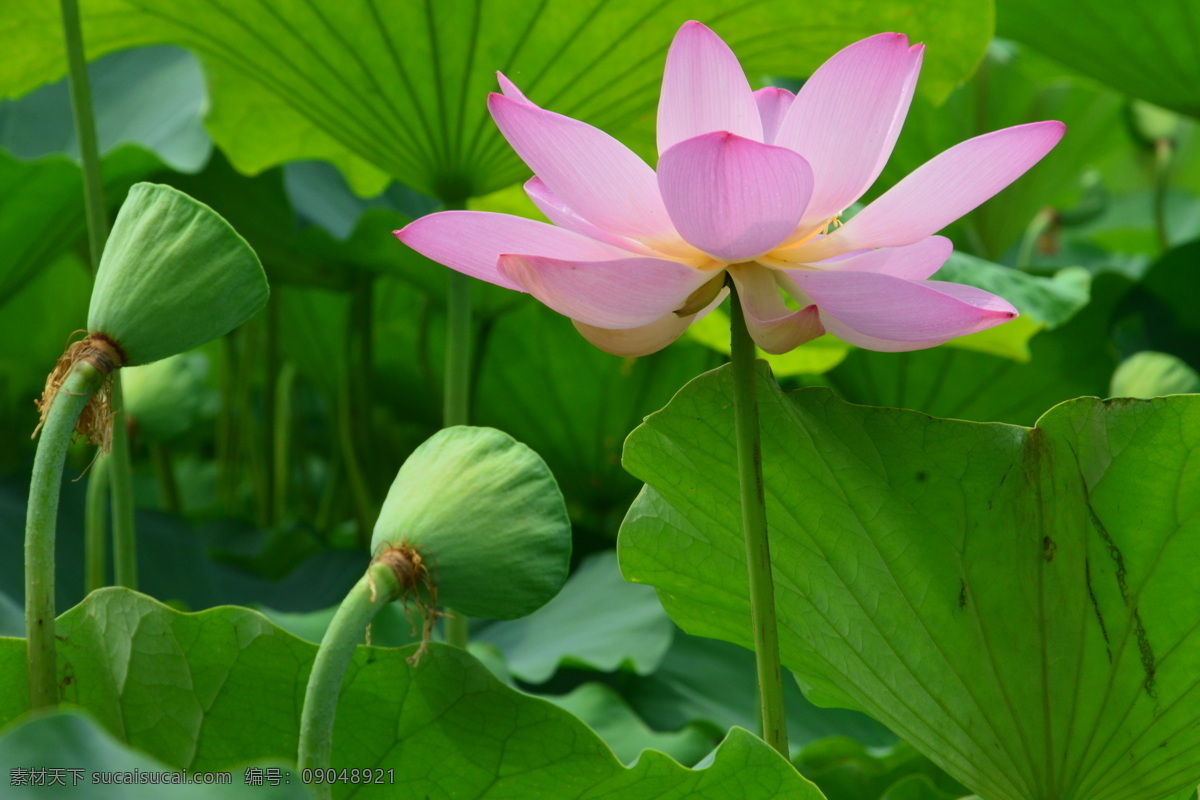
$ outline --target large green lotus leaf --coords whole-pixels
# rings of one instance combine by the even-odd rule
[[[1128,143],[1122,129],[1122,97],[1062,72],[1038,54],[1023,48],[995,43],[971,80],[955,91],[943,106],[935,106],[919,96],[914,100],[895,148],[874,191],[882,191],[938,154],[967,139],[1009,126],[1052,118],[1066,123],[1068,133],[1054,149],[1019,179],[947,230],[959,248],[998,261],[1023,239],[1038,212],[1048,207],[1066,208],[1076,204],[1082,189],[1079,179],[1089,167],[1100,166],[1106,154]]]
[[[1000,35],[1028,44],[1069,67],[1131,95],[1180,112],[1200,117],[1200,96],[1195,89],[1200,83],[1200,18],[1193,0],[1164,0],[1155,3],[1151,14],[1139,5],[1118,0],[1093,0],[1083,4],[1062,0],[998,0],[997,5],[997,25]]]
[[[174,773],[179,771],[125,745],[87,716],[76,710],[65,710],[31,718],[6,730],[0,737],[0,769],[6,782],[5,797],[68,800],[85,796],[91,800],[305,800],[312,796],[300,781],[283,782],[284,768],[278,764],[241,765],[230,771],[230,784],[115,783],[112,776],[104,777],[103,773]],[[20,784],[16,783],[13,770],[59,769],[48,779],[44,773],[37,784],[30,775]],[[278,781],[247,784],[247,769],[251,765],[263,775],[266,769],[273,769]]]
[[[898,354],[856,350],[823,380],[851,402],[913,409],[937,416],[983,421],[997,421],[1031,425],[1046,408],[1068,399],[1084,395],[1105,396],[1118,359],[1115,347],[1111,342],[1114,310],[1132,284],[1122,276],[1105,272],[1091,282],[1091,302],[1059,328],[1039,333],[1029,343],[1030,359],[1025,363],[991,354],[946,347]]]
[[[88,331],[107,335],[124,351],[126,366],[137,366],[181,353],[224,334],[246,321],[265,305],[269,290],[259,259],[244,239],[214,210],[168,185],[142,183],[133,187],[121,209],[106,246],[96,278],[88,314]]]
[[[548,679],[562,666],[581,667],[609,672],[623,668],[644,676],[653,673],[670,647],[674,628],[650,587],[630,585],[621,578],[614,551],[604,551],[584,560],[554,599],[528,617],[494,624],[475,633],[472,638],[495,645],[503,654],[507,669],[513,676],[528,683],[541,683]]]
[[[538,454],[507,434],[492,428],[457,426],[440,431],[417,448],[402,465],[383,504],[372,539],[372,552],[378,553],[388,546],[410,545],[422,555],[437,590],[437,602],[469,616],[510,620],[536,611],[557,594],[567,579],[572,544],[570,519],[554,477]]]
[[[197,5],[190,0],[90,0],[84,3],[84,34],[90,57],[139,44],[174,43],[198,52],[209,68],[214,109],[209,131],[237,166],[251,173],[288,160],[312,158],[335,161],[357,188],[369,194],[381,190],[389,176],[441,198],[456,199],[483,194],[521,179],[527,173],[486,116],[486,94],[496,89],[494,71],[503,70],[543,106],[586,120],[620,136],[634,132],[646,151],[653,146],[648,124],[656,103],[665,52],[677,27],[692,17],[712,24],[739,55],[749,74],[807,75],[841,46],[879,31],[895,29],[929,45],[921,87],[935,101],[970,74],[992,34],[991,0],[897,0],[882,6],[869,0],[851,0],[835,5],[798,4],[784,0],[676,0],[648,8],[635,0],[551,0],[547,2],[460,0],[439,3],[402,0],[317,0],[280,6],[271,0]],[[10,0],[0,27],[6,57],[0,67],[0,96],[15,96],[61,75],[65,69],[57,5],[49,0]]]
[[[1200,551],[1200,397],[1186,395],[1150,401],[1080,399],[1063,404],[1041,417],[1037,428],[956,422],[907,411],[848,405],[823,388],[784,393],[760,370],[764,478],[783,662],[800,677],[815,702],[865,710],[987,800],[1159,800],[1194,784],[1200,776],[1200,713],[1195,676],[1200,666],[1200,606],[1192,567]],[[655,586],[669,614],[687,631],[750,646],[749,609],[739,511],[729,369],[723,368],[697,378],[629,437],[625,453],[626,467],[649,484],[623,524],[619,552],[625,577]]]
[[[548,795],[566,800],[607,796],[643,800],[691,797],[718,800],[822,799],[818,791],[763,742],[740,728],[731,732],[705,769],[688,770],[660,753],[645,752],[634,767],[625,769],[601,740],[574,717],[550,703],[507,688],[474,658],[460,649],[434,644],[415,669],[405,662],[416,646],[395,650],[359,647],[347,672],[339,704],[334,737],[333,765],[394,769],[396,784],[334,787],[337,798],[528,798]],[[279,629],[254,611],[227,606],[195,614],[183,614],[127,589],[104,589],[58,619],[59,663],[65,699],[82,706],[119,739],[177,769],[223,770],[258,759],[294,760],[304,689],[317,648]],[[0,639],[0,673],[7,685],[25,685],[25,642],[19,639]],[[24,712],[25,692],[0,692],[0,725]]]

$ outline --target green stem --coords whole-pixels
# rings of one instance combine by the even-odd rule
[[[298,759],[299,769],[322,769],[331,767],[332,744],[337,703],[346,670],[357,646],[363,639],[365,629],[378,611],[401,594],[401,580],[389,565],[377,561],[369,567],[366,574],[348,593],[325,632],[309,677],[301,719]],[[330,783],[314,785],[316,797],[325,800],[332,796]]]
[[[73,114],[81,156],[90,252],[93,275],[98,268],[108,234],[108,228],[103,191],[103,185],[89,80],[86,65],[78,4],[78,0],[61,0],[61,11],[69,71],[69,82]]]
[[[54,707],[58,701],[55,626],[55,548],[58,503],[65,457],[80,413],[102,382],[103,374],[89,362],[81,361],[72,368],[54,399],[40,434],[33,467],[27,511],[25,550],[25,617],[27,637],[28,676],[31,708]]]
[[[61,12],[68,64],[72,109],[80,150],[91,263],[93,274],[98,272],[102,254],[109,234],[103,188],[103,181],[79,11],[78,0],[61,0]],[[122,573],[128,578],[129,558],[133,557],[134,528],[132,484],[127,435],[121,423],[120,408],[120,374],[114,376],[113,395],[118,411],[113,438],[113,459],[110,465],[114,544],[118,551],[116,566],[116,583],[136,588],[136,576],[130,584],[122,582]]]
[[[351,405],[350,368],[347,362],[343,367],[339,376],[338,421],[337,429],[341,446],[342,457],[351,491],[360,543],[365,550],[369,545],[375,522],[375,512],[370,493],[355,447]]]
[[[731,356],[734,391],[734,409],[742,519],[748,565],[751,614],[759,691],[762,737],[785,758],[789,757],[773,584],[763,486],[760,430],[757,401],[756,354],[754,343],[747,329],[736,289],[731,282]]]
[[[85,593],[90,593],[107,585],[107,560],[106,556],[107,540],[109,483],[108,476],[109,458],[98,453],[88,473],[88,481],[85,506],[85,527],[84,550],[85,572]]]
[[[470,379],[471,373],[471,315],[470,277],[452,270],[449,274],[447,333],[443,416],[443,427],[468,424],[469,418]],[[467,647],[469,632],[468,618],[464,615],[448,610],[444,626],[444,635],[447,643],[460,648]]]
[[[370,276],[362,276],[355,288],[351,300],[351,329],[349,333],[352,350],[347,364],[353,365],[351,393],[351,408],[354,414],[356,451],[360,456],[364,482],[374,497],[377,484],[376,475],[375,439],[372,435],[371,418],[372,401],[371,394],[373,367],[373,331],[374,279]]]
[[[114,584],[136,590],[138,586],[137,563],[137,548],[134,517],[134,508],[128,433],[125,421],[120,376],[119,372],[113,376],[112,403],[117,410],[114,416],[110,471],[112,502]]]
[[[171,459],[170,448],[164,442],[153,442],[148,447],[158,488],[161,507],[167,513],[177,516],[183,515],[183,506]]]
[[[287,498],[290,469],[291,400],[296,374],[294,366],[289,362],[284,364],[280,370],[275,386],[273,424],[273,474],[274,484],[272,495],[274,506],[272,517],[275,526],[282,525],[287,513]]]
[[[1166,137],[1158,139],[1155,143],[1154,178],[1154,218],[1156,237],[1160,247],[1163,252],[1171,248],[1167,214],[1167,203],[1170,184],[1170,169],[1173,153],[1173,143],[1171,139]]]

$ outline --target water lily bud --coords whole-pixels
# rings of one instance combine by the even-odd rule
[[[373,553],[396,547],[415,554],[422,573],[422,596],[465,615],[497,619],[512,619],[531,613],[556,595],[567,578],[571,548],[571,529],[566,507],[553,475],[538,454],[503,432],[490,428],[459,426],[440,431],[416,449],[400,469],[381,510],[372,541]]]
[[[252,248],[222,217],[206,205],[167,185],[136,183],[121,208],[104,251],[91,298],[88,319],[89,334],[107,338],[123,353],[123,366],[146,364],[183,352],[222,335],[245,322],[265,305],[268,293],[265,274]]]
[[[187,431],[200,417],[206,401],[205,377],[208,371],[208,360],[202,352],[189,352],[158,361],[152,364],[123,370],[123,408],[128,418],[132,419],[141,438],[153,442],[166,441]]]

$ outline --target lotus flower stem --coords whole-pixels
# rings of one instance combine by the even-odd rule
[[[84,559],[85,565],[85,594],[107,586],[107,562],[106,555],[107,541],[109,482],[108,475],[109,459],[106,455],[98,454],[89,470],[86,496],[85,511]]]
[[[117,411],[114,418],[110,471],[110,480],[112,491],[112,504],[114,584],[134,590],[138,589],[137,554],[129,443],[123,408],[123,399],[119,380],[115,380],[113,387],[113,402]]]
[[[273,506],[272,518],[275,525],[281,525],[287,514],[288,486],[292,419],[292,399],[296,377],[296,369],[292,363],[285,362],[279,372],[275,387],[272,437],[273,441],[273,466],[272,475],[274,483],[272,494]]]
[[[1163,137],[1155,141],[1154,176],[1154,208],[1153,212],[1156,237],[1161,251],[1165,252],[1172,246],[1168,226],[1167,202],[1170,185],[1170,170],[1173,153],[1173,142],[1169,137]]]
[[[90,88],[84,52],[78,0],[61,0],[61,10],[69,70],[69,82],[73,113],[81,154],[89,244],[93,274],[97,270],[108,234],[101,169]]]
[[[451,270],[448,274],[448,288],[447,333],[443,406],[443,427],[468,424],[470,420],[470,399],[472,314],[470,290],[470,276]],[[467,646],[469,633],[468,618],[462,614],[449,611],[443,627],[447,644],[462,648]]]
[[[385,560],[376,560],[346,596],[325,632],[309,677],[302,714],[297,765],[301,770],[331,768],[332,744],[337,703],[346,670],[366,628],[379,610],[401,596],[402,586],[400,576]],[[318,800],[328,800],[331,796],[331,785],[326,783],[313,786]]]
[[[736,288],[731,280],[731,356],[734,390],[734,409],[742,518],[748,564],[751,616],[759,692],[762,738],[785,758],[789,757],[774,594],[764,496],[761,456],[761,441],[756,388],[756,358],[755,345],[747,328]]]
[[[25,549],[25,617],[27,636],[28,675],[31,708],[54,707],[58,701],[55,628],[55,547],[57,512],[65,456],[81,412],[103,381],[103,373],[87,361],[79,361],[70,371],[54,399],[40,433],[32,474],[27,513]]]
[[[72,110],[80,146],[85,204],[92,272],[97,274],[109,231],[103,189],[103,183],[89,79],[87,71],[78,0],[61,0],[61,12],[67,57]],[[122,581],[122,573],[129,577],[129,559],[135,559],[135,551],[122,552],[122,546],[132,548],[135,539],[131,469],[126,432],[119,419],[114,430],[111,475],[114,545],[118,550],[115,566],[117,583],[135,588],[136,575],[129,584]],[[120,373],[113,376],[113,397],[121,398]]]

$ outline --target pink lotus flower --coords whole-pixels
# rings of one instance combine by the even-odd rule
[[[690,21],[679,30],[668,54],[658,109],[658,172],[618,141],[592,126],[538,107],[500,74],[502,93],[489,96],[489,110],[506,139],[536,175],[524,188],[552,224],[496,213],[451,210],[422,217],[395,234],[405,243],[435,261],[488,282],[530,294],[571,319],[587,340],[616,355],[643,355],[663,348],[723,298],[726,272],[735,282],[753,340],[766,352],[782,353],[827,331],[857,346],[880,351],[914,351],[1016,318],[1018,312],[1002,298],[973,287],[927,279],[947,260],[953,245],[934,233],[1007,186],[1047,153],[1065,133],[1063,123],[1051,121],[1015,126],[970,139],[936,156],[841,225],[838,218],[877,178],[894,146],[914,91],[924,49],[901,34],[881,33],[848,46],[823,64],[796,95],[778,87],[752,91],[734,54],[710,29]],[[799,311],[787,307],[780,289],[800,304]]]

